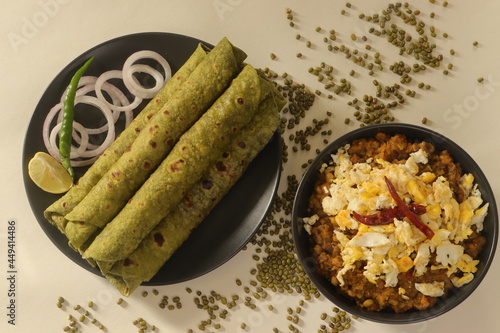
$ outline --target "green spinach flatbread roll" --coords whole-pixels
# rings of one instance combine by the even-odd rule
[[[65,216],[68,221],[64,230],[71,246],[78,249],[97,231],[111,221],[163,160],[173,147],[181,135],[195,123],[199,118],[227,88],[234,77],[240,72],[245,55],[242,51],[235,47],[224,37],[194,70],[159,111],[155,114],[133,142],[75,208]]]
[[[83,254],[84,258],[90,258],[97,261],[114,261],[125,259],[140,243],[171,209],[175,208],[187,192],[201,177],[229,145],[231,141],[244,126],[250,122],[257,110],[259,104],[275,89],[272,83],[260,77],[257,71],[251,65],[246,65],[223,94],[214,103],[204,115],[186,132],[182,136],[174,147],[158,168],[144,183],[118,214],[97,236]]]
[[[123,295],[128,296],[142,283],[150,280],[189,236],[192,230],[197,227],[243,174],[252,161],[268,142],[278,127],[280,122],[279,112],[286,102],[280,94],[271,94],[259,106],[257,113],[252,121],[241,131],[228,148],[217,160],[199,182],[193,186],[178,206],[173,209],[148,235],[140,244],[138,248],[125,259],[115,262],[98,263],[105,276]]]
[[[64,216],[70,212],[87,194],[92,188],[118,159],[138,135],[152,116],[159,110],[189,76],[194,69],[202,62],[209,50],[206,46],[199,44],[197,48],[185,63],[164,86],[158,93],[144,108],[134,119],[132,123],[127,127],[105,151],[69,191],[45,210],[44,214],[47,220],[52,224],[58,227],[60,231],[64,232],[67,221]]]

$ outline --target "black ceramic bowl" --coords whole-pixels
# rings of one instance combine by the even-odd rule
[[[337,306],[364,319],[376,322],[390,324],[402,324],[415,323],[434,318],[452,309],[465,300],[479,285],[488,271],[494,255],[498,238],[498,221],[497,208],[492,190],[484,174],[472,158],[458,145],[442,135],[428,129],[412,125],[391,123],[393,124],[373,125],[357,129],[342,136],[326,147],[316,158],[305,172],[297,190],[292,215],[292,227],[293,237],[298,257],[310,279],[323,295]],[[302,218],[308,216],[307,210],[308,202],[318,175],[318,171],[323,163],[331,160],[330,155],[346,144],[356,139],[373,137],[377,132],[384,132],[388,134],[405,134],[407,138],[431,143],[439,150],[448,150],[455,160],[460,163],[464,171],[473,174],[485,202],[489,202],[489,210],[484,222],[484,228],[482,233],[486,238],[486,243],[479,257],[480,262],[474,279],[468,284],[460,288],[455,288],[445,297],[441,297],[433,307],[420,311],[416,310],[397,314],[393,312],[385,311],[377,312],[364,309],[356,305],[354,301],[337,292],[336,288],[325,278],[316,272],[316,264],[310,253],[311,245],[309,235],[303,227]]]

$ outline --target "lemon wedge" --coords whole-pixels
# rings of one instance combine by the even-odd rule
[[[57,194],[63,193],[69,190],[73,184],[73,180],[69,174],[59,162],[49,154],[43,152],[39,152],[29,161],[28,168],[28,173],[32,181],[43,190],[50,193]]]

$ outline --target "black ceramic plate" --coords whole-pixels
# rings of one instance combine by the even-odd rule
[[[282,153],[280,136],[276,133],[268,144],[252,163],[242,177],[211,213],[199,226],[157,274],[147,285],[173,284],[200,276],[216,268],[231,258],[248,242],[258,229],[270,209],[279,183]],[[42,212],[60,196],[47,193],[39,189],[30,179],[27,173],[28,161],[39,151],[46,151],[42,139],[42,125],[47,112],[58,102],[71,77],[83,62],[91,56],[96,57],[86,75],[97,75],[110,69],[119,69],[129,55],[136,51],[147,49],[155,51],[165,57],[174,72],[186,61],[201,41],[190,37],[167,33],[141,33],[120,37],[103,43],[85,52],[64,68],[52,81],[41,98],[34,112],[26,134],[23,153],[23,170],[26,193],[36,219],[50,240],[69,258],[82,267],[96,274],[101,274],[98,270],[92,267],[67,245],[67,240],[64,235],[46,221]],[[84,172],[85,168],[78,168],[74,170],[78,177]]]
[[[405,324],[419,322],[436,317],[454,308],[468,297],[481,282],[490,267],[497,245],[499,229],[497,208],[493,192],[484,174],[471,156],[455,143],[443,136],[426,128],[408,124],[391,123],[364,127],[345,134],[326,147],[316,158],[304,173],[296,194],[292,215],[292,229],[293,237],[299,259],[311,280],[325,297],[345,310],[362,318],[381,323],[396,324]],[[354,301],[338,293],[335,287],[325,278],[316,271],[316,264],[311,255],[311,246],[310,237],[303,227],[302,218],[308,216],[307,207],[321,165],[330,161],[332,155],[340,148],[356,139],[374,137],[377,132],[384,132],[388,134],[404,134],[410,140],[431,142],[439,150],[448,150],[456,162],[460,163],[464,172],[473,174],[484,201],[490,203],[488,213],[485,219],[482,233],[486,238],[486,243],[478,258],[480,262],[474,279],[468,284],[458,289],[452,289],[448,296],[440,298],[434,306],[428,309],[419,311],[410,311],[398,314],[386,311],[375,312],[367,310],[357,306]]]

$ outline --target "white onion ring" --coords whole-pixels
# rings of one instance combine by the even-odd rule
[[[61,125],[59,122],[52,130],[50,134],[50,149],[53,153],[53,155],[51,154],[56,160],[60,161],[60,156],[58,148],[56,141],[56,137],[58,136]],[[76,160],[72,159],[70,162],[73,167],[80,167],[87,166],[95,162],[98,156],[92,158],[86,159],[80,159]],[[84,143],[80,147],[76,148],[72,145],[70,156],[77,156],[79,151],[83,150],[85,147]],[[74,125],[75,129],[79,131],[81,130],[82,136],[85,137],[84,132],[85,134],[85,128],[80,124],[75,122]],[[89,144],[87,147],[91,145]],[[86,141],[85,139],[82,140]]]
[[[71,146],[70,159],[81,158],[90,158],[98,156],[111,144],[115,137],[115,132],[113,115],[110,109],[99,99],[95,97],[84,95],[75,97],[75,105],[81,103],[93,105],[99,109],[103,114],[107,122],[108,129],[106,137],[100,146],[91,145],[96,148],[89,149],[89,134],[87,129],[77,122],[73,122],[74,134],[78,132],[82,134],[80,138],[79,147]],[[51,131],[48,141],[49,153],[54,156],[58,160],[60,160],[59,152],[56,140],[59,134],[59,131],[61,127],[60,121]],[[71,161],[72,165],[75,161]]]
[[[63,94],[61,98],[61,102],[57,104],[50,110],[45,119],[42,132],[44,143],[49,153],[54,157],[58,159],[59,157],[59,151],[57,145],[55,145],[55,136],[51,142],[51,136],[55,129],[49,132],[49,128],[55,116],[58,115],[56,125],[62,121],[62,116],[63,102],[65,94]],[[76,93],[76,97],[80,96],[84,96],[88,93],[95,90],[95,82],[97,81],[97,77],[85,76],[80,79],[79,88]],[[114,103],[129,103],[122,91],[115,86],[107,82],[105,82],[102,87],[110,96]],[[85,132],[88,137],[88,135],[101,134],[108,130],[108,124],[95,129],[91,128],[87,129],[75,121],[73,126],[78,127],[78,132],[81,133]],[[91,149],[97,148],[99,146],[86,142],[81,142],[82,138],[78,134],[75,127],[72,135],[74,140],[81,146],[81,144]],[[130,122],[133,115],[133,111],[125,111],[126,123]],[[120,112],[113,112],[113,123],[116,123],[119,117]],[[71,156],[71,158],[76,158],[81,156]],[[57,129],[61,129],[59,125]]]
[[[61,121],[57,122],[55,126],[50,131],[49,129],[52,121],[56,114],[62,110],[62,104],[59,103],[53,107],[47,116],[43,126],[42,133],[44,144],[49,154],[59,161],[60,161],[60,156],[58,144],[56,142],[61,126]],[[78,122],[73,122],[73,132],[72,137],[79,145],[78,149],[72,144],[71,149],[70,158],[73,159],[80,157],[82,152],[89,148],[94,149],[99,147],[88,142],[89,138],[87,129]],[[79,137],[78,133],[82,134]]]
[[[89,138],[88,134],[84,126],[77,122],[74,122],[73,125],[74,132],[78,132],[82,134],[80,138],[80,144],[77,148],[72,144],[70,154],[70,159],[74,159],[80,157],[83,152],[87,149],[89,142],[88,143]],[[52,129],[50,133],[49,140],[51,149],[57,152],[55,158],[60,162],[60,155],[58,152],[57,139],[62,123],[57,123]]]
[[[105,91],[111,96],[114,105],[119,104],[124,107],[130,104],[129,100],[123,92],[119,88],[112,84],[108,82],[103,82],[101,89]],[[118,111],[125,115],[125,126],[128,126],[133,119],[133,111],[136,107],[130,108],[126,107],[124,110],[112,110],[114,114]],[[95,85],[94,86],[94,90],[96,90]],[[142,100],[138,102],[140,103],[142,101]],[[116,118],[117,120],[118,113]],[[97,90],[96,93],[97,96]]]
[[[115,132],[114,121],[112,113],[110,109],[104,104],[102,100],[91,96],[83,95],[85,96],[79,96],[75,98],[75,105],[79,103],[83,103],[92,105],[98,108],[102,112],[106,119],[108,127],[107,135],[103,142],[98,148],[84,151],[80,156],[83,157],[93,157],[101,154],[112,142],[115,138]]]
[[[123,80],[123,75],[122,71],[118,70],[110,70],[100,75],[95,84],[95,90],[97,97],[105,103],[111,110],[122,111],[126,111],[135,109],[141,102],[142,98],[135,96],[134,100],[126,105],[119,106],[109,103],[104,96],[102,92],[104,83],[109,80],[115,78]]]
[[[130,66],[129,66],[124,70],[122,71],[123,75],[123,80],[128,90],[135,95],[145,99],[153,98],[161,88],[164,83],[164,77],[160,72],[153,68],[147,65],[141,64],[135,64]],[[138,80],[133,74],[137,72],[144,73],[148,74],[154,78],[155,82],[155,86],[150,88],[145,88],[140,85]]]
[[[55,158],[59,160],[59,150],[58,148],[54,148],[50,143],[50,126],[53,120],[53,119],[58,112],[61,111],[63,106],[62,103],[58,103],[50,110],[45,119],[43,124],[42,133],[44,144],[49,154],[51,155]]]
[[[122,69],[123,75],[123,80],[126,87],[131,93],[145,99],[154,97],[158,91],[163,85],[163,83],[171,78],[172,74],[171,69],[167,61],[159,54],[153,51],[147,50],[143,50],[135,53],[128,57],[124,64]],[[145,58],[154,60],[159,63],[164,70],[165,76],[160,84],[156,73],[161,74],[155,69],[146,65],[133,65],[137,61]],[[133,75],[134,72],[143,72],[152,76],[156,81],[156,85],[152,88],[146,88],[140,85]]]
[[[167,61],[157,53],[152,51],[140,51],[131,55],[126,61],[122,69],[105,72],[98,77],[94,76],[84,76],[80,78],[75,97],[75,105],[79,103],[94,105],[102,112],[107,123],[99,128],[87,128],[74,120],[72,138],[76,145],[72,144],[70,155],[72,167],[86,166],[92,164],[112,142],[115,137],[115,125],[123,112],[125,119],[125,127],[133,121],[133,111],[144,99],[154,97],[167,80],[171,78],[171,68]],[[51,108],[44,121],[42,131],[43,141],[48,152],[55,158],[60,161],[59,147],[57,143],[63,114],[64,100],[66,93],[66,88],[58,104]],[[133,74],[138,72],[145,73],[151,76],[155,81],[155,86],[151,88],[144,88]],[[107,81],[113,78],[122,79],[125,86],[135,98],[131,103],[122,90]],[[156,60],[163,68],[165,73],[165,77],[156,69],[147,65],[133,63],[144,58]],[[105,139],[99,146],[89,142],[91,135],[97,135],[107,132]],[[103,92],[107,93],[111,102],[104,96]],[[97,97],[87,95],[93,91]],[[55,121],[54,128],[50,128]]]
[[[95,76],[82,76],[79,81],[78,84],[78,88],[76,92],[75,97],[79,95],[85,94],[89,92],[85,89],[87,88],[80,88],[90,84],[94,84],[97,79],[98,78]],[[67,90],[67,88],[66,88],[61,96],[60,103],[63,104]]]
[[[102,90],[106,91],[112,99],[112,103],[115,105],[119,104],[124,105],[129,104],[129,102],[125,95],[120,89],[113,85],[105,81],[102,86]],[[86,95],[90,92],[95,91],[95,83],[98,78],[94,76],[85,76],[80,79],[78,87],[80,88],[76,92],[76,96]],[[88,129],[89,134],[99,134],[107,131],[107,125],[102,126],[102,127],[94,129]],[[133,115],[133,111],[124,111],[126,118],[127,119]],[[118,120],[120,112],[113,112],[114,122]],[[57,122],[62,122],[62,112],[59,114]],[[61,97],[61,105],[64,102],[65,92]]]

